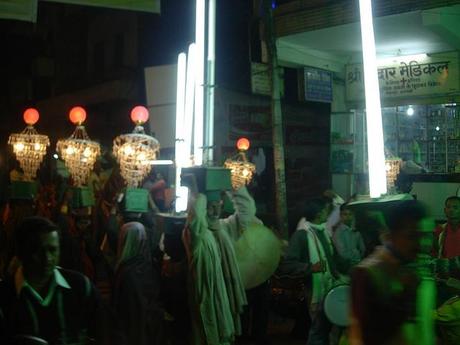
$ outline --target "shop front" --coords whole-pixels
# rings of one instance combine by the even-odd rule
[[[443,218],[443,201],[446,196],[456,194],[460,180],[460,108],[457,104],[460,91],[459,64],[458,51],[395,57],[381,61],[378,71],[382,102],[382,113],[389,192],[408,192],[427,202],[433,215],[438,218]],[[346,99],[351,109],[350,113],[338,114],[333,118],[331,161],[333,172],[338,175],[353,172],[353,178],[348,179],[348,190],[353,193],[366,194],[367,180],[367,160],[368,150],[366,146],[365,119],[363,105],[364,85],[362,79],[362,64],[348,64],[346,68]],[[339,117],[348,117],[339,121]]]
[[[443,202],[446,197],[457,193],[460,185],[460,84],[459,61],[460,37],[460,4],[448,6],[444,3],[433,1],[430,6],[420,4],[421,8],[402,7],[390,14],[377,5],[374,22],[381,100],[387,174],[390,194],[406,192],[427,203],[430,213],[439,220],[443,218]],[[284,25],[278,30],[281,34],[277,42],[280,61],[287,66],[295,65],[302,69],[314,68],[331,72],[333,76],[333,97],[331,106],[330,167],[332,175],[332,188],[346,198],[354,194],[368,195],[368,152],[366,128],[364,82],[361,39],[359,23],[349,15],[355,10],[350,7],[350,12],[337,10],[333,18],[337,25],[317,23],[316,27],[292,28],[283,17],[294,16],[293,12],[280,13],[279,23]],[[333,13],[334,4],[315,10]]]

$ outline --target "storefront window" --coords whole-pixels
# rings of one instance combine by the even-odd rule
[[[459,164],[460,140],[460,121],[458,109],[455,104],[443,105],[403,106],[382,109],[386,155],[401,158],[411,173],[453,173]]]

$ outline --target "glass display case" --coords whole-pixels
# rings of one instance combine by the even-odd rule
[[[383,108],[382,113],[386,154],[400,157],[405,161],[412,161],[428,172],[435,173],[453,173],[458,164],[460,147],[460,123],[458,109],[455,104],[447,104],[443,105],[430,105]]]
[[[420,171],[436,174],[460,173],[460,110],[456,104],[442,104],[440,105],[423,105],[388,107],[382,109],[382,118],[385,146],[385,154],[387,158],[400,157],[403,161],[403,166],[409,161],[411,166],[420,167]],[[346,174],[355,176],[346,179],[354,185],[348,188],[357,192],[362,189],[359,185],[360,180],[364,181],[367,171],[367,144],[365,111],[358,109],[350,112],[336,113],[331,113],[331,171],[334,176]]]

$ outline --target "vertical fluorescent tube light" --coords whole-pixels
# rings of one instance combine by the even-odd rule
[[[359,0],[362,42],[363,58],[365,89],[367,129],[368,155],[368,164],[370,195],[372,198],[376,198],[387,192],[383,134],[379,86],[375,43],[371,0]]]
[[[187,57],[186,87],[185,98],[185,108],[184,131],[184,166],[186,167],[191,165],[190,160],[191,151],[194,114],[195,87],[196,69],[196,47],[195,43],[191,43],[189,47]]]
[[[216,0],[208,0],[208,43],[206,85],[207,85],[206,104],[207,109],[206,112],[206,141],[207,153],[206,162],[213,162],[214,131],[214,95],[215,73],[215,40],[216,18]]]
[[[193,148],[195,165],[203,165],[203,148],[204,144],[203,140],[204,128],[204,74],[205,52],[205,0],[196,0],[196,31],[195,35],[196,51],[196,63],[194,66],[196,72],[195,102],[194,106],[195,112],[194,121],[194,143]]]
[[[176,106],[176,114],[175,157],[176,167],[175,190],[175,211],[180,212],[185,211],[187,207],[188,189],[180,185],[180,181],[181,169],[184,163],[184,157],[186,157],[186,152],[184,143],[185,127],[184,129],[185,113],[185,103],[186,81],[186,53],[182,53],[178,55],[177,72],[177,83]]]

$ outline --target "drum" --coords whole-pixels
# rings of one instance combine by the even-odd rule
[[[330,322],[338,326],[345,327],[349,326],[350,322],[350,315],[351,289],[349,285],[340,285],[331,289],[326,296],[324,302],[324,309],[326,317],[328,318]]]
[[[253,224],[248,226],[235,244],[235,251],[242,280],[246,290],[254,288],[268,280],[276,270],[279,264],[281,255],[281,242],[271,230],[260,224]]]

